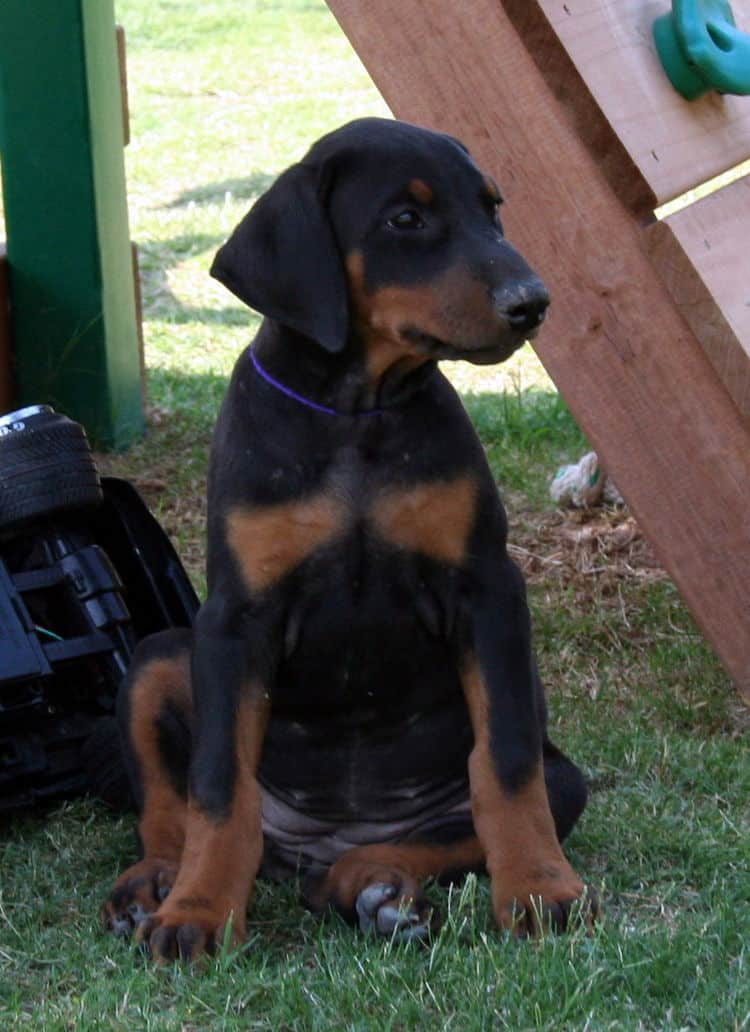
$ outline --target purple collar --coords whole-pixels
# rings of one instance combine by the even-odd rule
[[[353,413],[346,413],[317,403],[301,395],[279,382],[266,371],[260,363],[252,348],[250,354],[251,360],[256,371],[263,380],[286,396],[311,409],[329,415],[354,417],[380,414],[383,409],[375,408]]]

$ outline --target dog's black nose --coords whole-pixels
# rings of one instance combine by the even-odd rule
[[[493,300],[496,310],[507,322],[512,329],[522,332],[531,332],[540,326],[544,319],[550,303],[550,298],[547,290],[541,280],[536,278],[497,288],[493,293]]]

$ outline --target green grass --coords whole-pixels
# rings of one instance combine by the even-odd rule
[[[606,913],[598,931],[517,944],[492,927],[486,878],[450,890],[430,889],[447,922],[429,950],[366,940],[332,917],[319,921],[300,909],[294,888],[259,884],[246,946],[197,970],[155,970],[136,951],[99,930],[98,906],[117,873],[134,853],[133,823],[84,800],[6,821],[0,840],[0,1029],[170,1029],[379,1030],[434,1029],[750,1030],[750,776],[745,737],[749,722],[670,582],[661,574],[642,541],[622,550],[608,534],[623,525],[624,515],[560,516],[547,497],[547,484],[560,462],[577,458],[588,446],[529,348],[503,367],[449,370],[466,401],[506,497],[517,555],[527,573],[541,669],[549,689],[553,736],[584,766],[592,785],[591,803],[568,847],[574,864],[603,895]],[[322,1],[118,0],[118,16],[128,31],[132,141],[127,152],[132,233],[139,245],[143,277],[150,407],[148,436],[125,455],[100,457],[103,470],[134,478],[173,538],[196,584],[202,590],[205,471],[211,428],[232,362],[258,323],[206,274],[213,252],[258,193],[320,133],[353,116],[386,111]],[[575,534],[599,527],[587,544]]]

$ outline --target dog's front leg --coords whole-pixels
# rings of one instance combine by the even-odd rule
[[[253,639],[223,635],[207,604],[197,618],[192,665],[194,715],[185,844],[175,885],[156,913],[139,928],[139,938],[147,944],[156,961],[192,958],[221,944],[231,921],[231,941],[235,943],[244,938],[246,909],[262,856],[261,802],[256,773],[270,710],[267,679],[253,660]],[[268,654],[258,647],[257,654]]]
[[[547,925],[560,930],[566,926],[571,907],[584,893],[584,886],[566,860],[557,838],[545,784],[542,754],[543,732],[543,702],[531,648],[530,625],[522,576],[507,556],[483,567],[472,608],[472,643],[464,656],[461,674],[475,738],[469,764],[473,817],[491,878],[493,908],[497,923],[522,935],[534,933]],[[588,917],[593,914],[593,900],[588,900]]]

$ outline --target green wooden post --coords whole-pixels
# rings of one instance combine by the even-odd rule
[[[127,217],[120,90],[113,0],[1,0],[0,5],[0,133],[14,351],[19,405],[45,401],[83,423],[92,441],[99,447],[124,447],[143,431],[144,419],[133,274]]]

